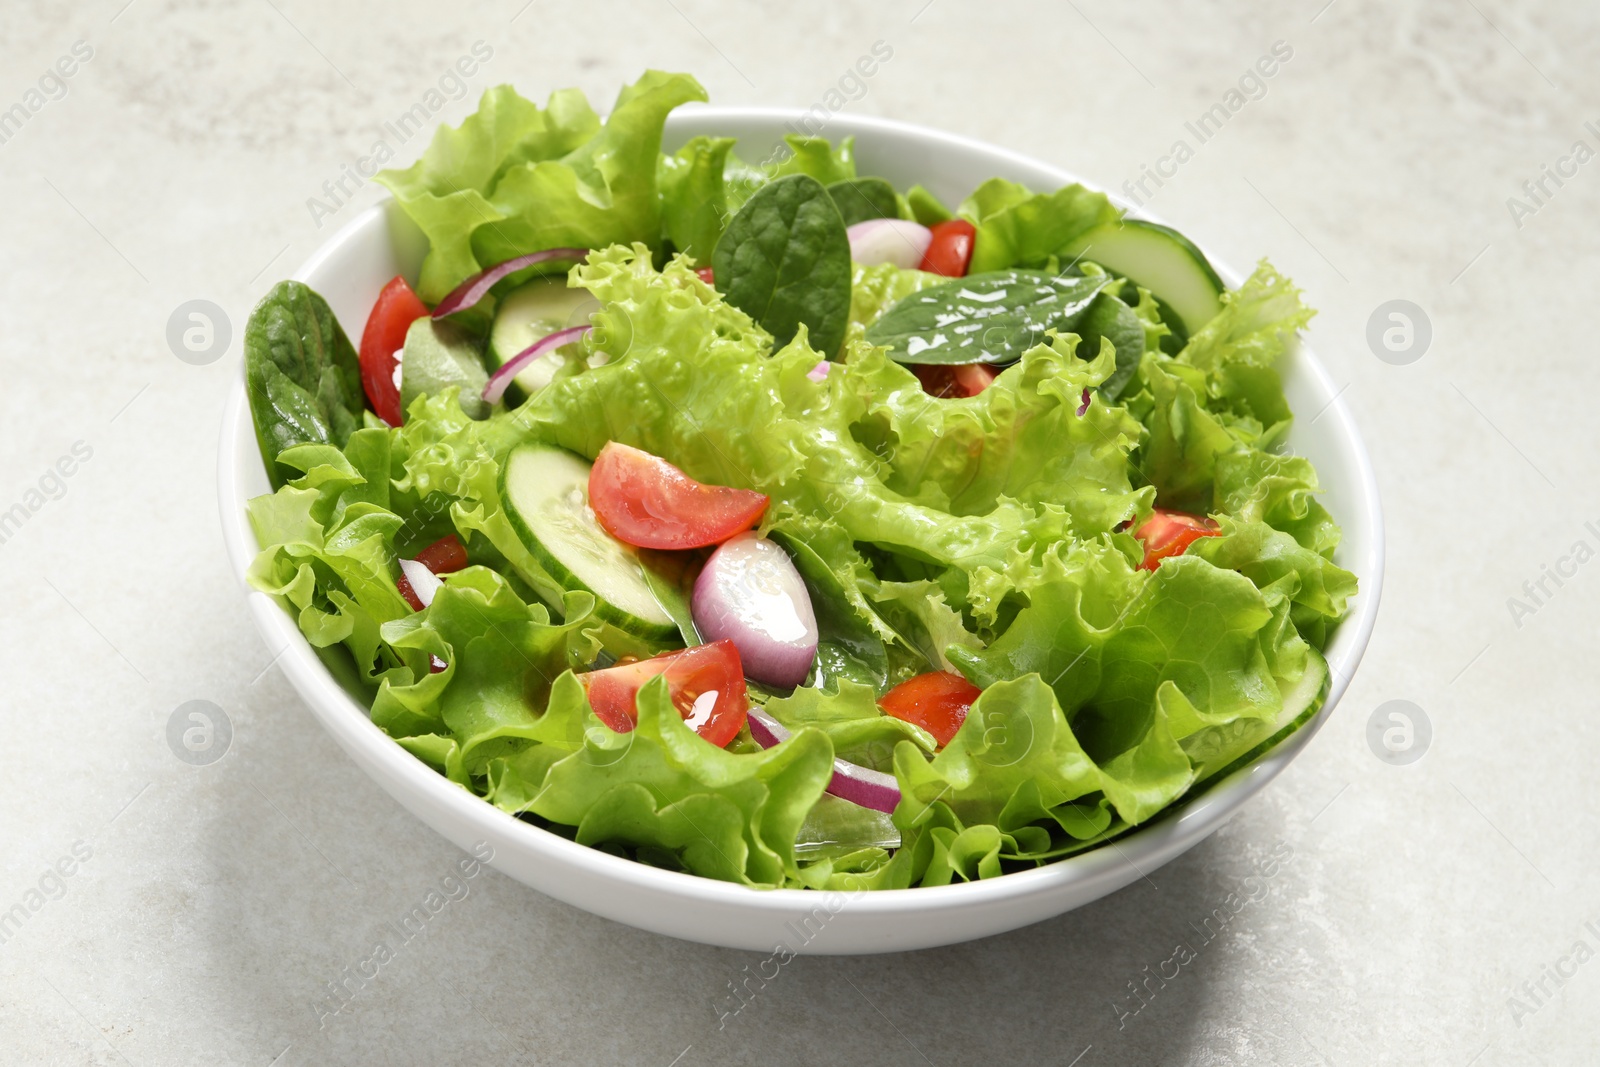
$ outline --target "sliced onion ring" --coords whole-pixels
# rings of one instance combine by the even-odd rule
[[[887,263],[906,269],[914,269],[920,265],[932,240],[932,231],[913,220],[878,218],[857,223],[847,228],[852,260],[856,263],[865,266]]]
[[[566,259],[581,261],[588,255],[588,248],[563,247],[544,250],[513,258],[469,277],[443,298],[431,313],[433,319],[438,319],[476,305],[480,302],[493,286],[506,277],[530,266],[551,260]]]
[[[499,368],[489,378],[482,392],[483,401],[491,404],[499,403],[512,380],[533,361],[548,352],[574,341],[592,329],[589,325],[572,327],[549,334],[524,350]]]
[[[835,758],[833,776],[825,791],[862,807],[892,814],[902,797],[895,776]],[[753,739],[764,748],[771,748],[791,737],[790,731],[763,709],[753,705],[748,709],[748,723]]]
[[[425,608],[430,606],[438,590],[442,587],[443,583],[426,564],[414,559],[399,559],[399,565],[418,600]]]

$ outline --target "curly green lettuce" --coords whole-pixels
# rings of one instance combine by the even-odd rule
[[[621,92],[604,124],[578,90],[560,90],[541,108],[505,85],[486,91],[476,112],[456,128],[441,127],[420,159],[408,169],[384,171],[377,176],[427,236],[430,246],[416,290],[425,301],[434,302],[477,271],[530,251],[559,247],[603,247],[617,242],[659,243],[662,211],[656,176],[663,128],[668,112],[686,102],[707,100],[704,89],[689,75],[651,71]]]

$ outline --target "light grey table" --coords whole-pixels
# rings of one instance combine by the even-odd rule
[[[1600,788],[1596,787],[1600,502],[1596,500],[1596,227],[1600,197],[1599,21],[1593,8],[1487,0],[1425,4],[1311,0],[1275,5],[902,2],[825,7],[643,0],[628,4],[361,5],[99,0],[7,8],[0,54],[0,368],[0,510],[25,507],[0,544],[0,913],[0,1062],[24,1064],[628,1063],[691,1064],[1581,1064],[1600,1059]],[[341,177],[480,40],[492,54],[437,116],[458,122],[485,86],[509,80],[534,97],[576,83],[603,105],[646,66],[695,71],[719,103],[814,104],[879,40],[894,54],[845,108],[948,128],[1042,157],[1117,189],[1160,167],[1148,202],[1237,265],[1269,254],[1322,309],[1311,336],[1361,423],[1384,486],[1390,544],[1384,610],[1364,666],[1336,715],[1296,764],[1214,839],[1108,900],[1007,937],[908,956],[797,960],[722,1030],[716,1010],[753,956],[655,937],[552,902],[490,871],[479,875],[334,1014],[332,990],[461,857],[354,770],[291,691],[250,625],[220,545],[213,477],[220,402],[238,371],[238,335],[252,301],[379,192]],[[165,731],[176,707],[197,698],[224,708],[233,732],[225,758],[202,767],[175,759]],[[225,308],[234,343],[206,366],[180,362],[165,340],[169,315],[194,298]],[[1390,700],[1412,701],[1432,724],[1429,751],[1408,767],[1383,763],[1368,744],[1368,718]],[[1415,303],[1432,334],[1399,354],[1369,344],[1369,319],[1392,299]],[[1190,130],[1278,42],[1292,53],[1203,141]],[[1219,906],[1237,914],[1213,938],[1196,932]],[[1273,853],[1289,857],[1263,882],[1249,877]],[[1180,939],[1200,947],[1184,966],[1168,964]]]

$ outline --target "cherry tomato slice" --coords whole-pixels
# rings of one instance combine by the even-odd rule
[[[1157,508],[1153,511],[1152,516],[1136,529],[1135,536],[1145,545],[1145,556],[1141,565],[1143,569],[1154,571],[1162,559],[1183,554],[1191,544],[1202,537],[1217,536],[1220,532],[1219,525],[1208,517]]]
[[[700,737],[723,748],[737,735],[745,723],[749,705],[742,665],[736,646],[726,639],[676,652],[579,675],[595,715],[607,726],[617,732],[630,732],[637,723],[636,695],[646,681],[664,673],[673,705]],[[711,700],[701,699],[715,693]]]
[[[962,219],[952,219],[932,226],[932,239],[920,265],[920,270],[950,277],[964,277],[967,273],[975,242],[975,228],[972,223]]]
[[[468,565],[467,551],[457,535],[451,534],[433,543],[417,553],[415,559],[425,565],[435,574],[451,573],[462,569]]]
[[[930,395],[943,398],[965,398],[975,396],[984,391],[998,375],[999,370],[984,364],[967,364],[963,365],[912,365],[911,369]]]
[[[717,544],[759,523],[770,500],[766,495],[749,490],[701,484],[662,458],[614,441],[606,444],[594,461],[589,482],[589,501],[601,526],[618,539],[636,547],[667,550],[696,548]]]
[[[954,737],[964,722],[971,705],[982,691],[960,674],[943,670],[918,675],[896,686],[877,701],[886,714],[921,727],[933,735],[941,748]]]
[[[403,348],[407,331],[415,320],[428,314],[428,310],[402,277],[396,276],[381,291],[363,331],[359,353],[359,364],[364,390],[375,412],[392,427],[403,423],[399,381],[399,362],[395,355]]]
[[[706,267],[698,268],[695,272],[702,281],[709,286],[715,287],[715,281],[714,272],[712,267]]]

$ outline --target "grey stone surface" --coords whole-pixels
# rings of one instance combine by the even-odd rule
[[[1,148],[0,507],[39,502],[0,546],[0,717],[0,913],[21,902],[28,917],[0,943],[0,1062],[24,1064],[638,1063],[693,1064],[1582,1064],[1600,1059],[1600,889],[1595,642],[1600,566],[1585,562],[1534,600],[1523,590],[1583,541],[1597,549],[1594,315],[1600,162],[1588,162],[1536,204],[1521,188],[1581,141],[1600,149],[1599,17],[1580,3],[1009,4],[914,0],[827,6],[673,2],[347,5],[100,0],[7,7],[0,59],[1,112],[82,39],[94,52]],[[492,872],[481,873],[335,1015],[324,997],[461,858],[352,768],[289,688],[249,623],[216,528],[215,440],[248,306],[379,191],[369,184],[319,227],[306,205],[479,39],[495,54],[441,118],[459,120],[485,85],[512,80],[531,96],[576,83],[604,102],[645,66],[695,71],[718,102],[809,105],[879,38],[895,55],[848,109],[944,127],[1054,161],[1113,189],[1138,178],[1279,39],[1294,56],[1150,202],[1236,265],[1269,254],[1323,309],[1311,334],[1371,445],[1388,508],[1389,578],[1376,636],[1343,706],[1298,762],[1215,838],[1110,899],[1026,931],[942,950],[877,958],[796,960],[722,1030],[716,1008],[755,956],[662,939],[556,904]],[[1432,748],[1415,764],[1391,766],[1368,745],[1369,716],[1390,700],[1413,701],[1432,721]],[[232,319],[233,346],[213,363],[176,359],[166,331],[175,308],[212,300]],[[174,757],[167,720],[187,700],[215,702],[233,725],[227,753],[205,766]],[[1391,300],[1413,301],[1431,320],[1431,346],[1413,363],[1382,361],[1368,345],[1369,316]],[[1212,941],[1195,931],[1233,893],[1250,900]],[[1130,986],[1165,968],[1180,939],[1198,950],[1138,998]],[[1288,856],[1270,879],[1251,878],[1274,852]]]

